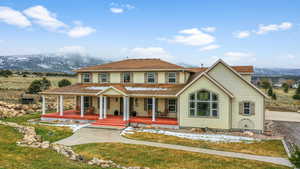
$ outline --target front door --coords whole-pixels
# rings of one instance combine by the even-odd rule
[[[90,96],[84,96],[84,110],[86,110],[90,107],[92,106],[92,97]]]

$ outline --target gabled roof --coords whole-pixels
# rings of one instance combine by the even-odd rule
[[[231,68],[232,68],[236,71],[243,74],[244,73],[253,73],[254,71],[254,70],[253,66],[231,66]],[[205,67],[197,67],[193,68],[186,68],[185,70],[192,72],[203,72],[207,70],[209,68]]]
[[[213,69],[215,69],[213,68],[219,64],[222,64],[235,74],[237,76],[248,85],[251,87],[263,96],[267,98],[269,98],[266,94],[256,87],[255,85],[248,81],[243,77],[234,69],[227,64],[221,59],[220,59],[216,62],[204,72],[208,73]]]
[[[93,66],[86,67],[75,70],[75,72],[97,71],[109,71],[132,70],[136,71],[143,70],[182,70],[185,68],[184,67],[174,64],[164,61],[160,59],[127,59],[125,60],[117,61],[105,64]]]
[[[207,74],[206,72],[203,72],[201,73],[189,83],[176,94],[176,96],[180,95],[183,92],[193,84],[199,79],[202,77],[206,77],[206,78],[220,89],[231,98],[234,98],[233,94],[227,89],[214,79]]]

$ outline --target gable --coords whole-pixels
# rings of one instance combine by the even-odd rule
[[[120,91],[119,90],[112,87],[109,88],[98,93],[97,95],[101,95],[99,94],[104,95],[126,95],[126,94]]]
[[[265,96],[265,94],[251,84],[245,79],[241,76],[234,72],[221,61],[214,65],[208,70],[207,71],[208,74],[220,83],[227,89],[235,95],[254,95]]]

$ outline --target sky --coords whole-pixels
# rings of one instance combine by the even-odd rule
[[[222,59],[230,65],[253,65],[257,67],[267,67],[300,68],[300,0],[223,0],[127,0],[18,0],[0,0],[0,55],[15,55],[49,53],[80,53],[84,58],[88,55],[113,60],[128,58],[159,58],[176,63],[183,63],[196,66],[204,65],[209,66],[217,60]]]

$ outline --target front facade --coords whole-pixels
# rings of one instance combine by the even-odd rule
[[[68,118],[69,111],[83,119],[88,119],[88,117],[96,117],[89,120],[95,120],[94,125],[114,125],[113,121],[122,120],[122,125],[127,124],[140,124],[185,127],[195,127],[228,130],[241,129],[246,129],[258,131],[263,131],[264,115],[264,101],[266,96],[258,89],[250,83],[253,70],[253,66],[229,66],[221,60],[217,61],[215,64],[208,68],[186,68],[157,59],[129,59],[96,66],[87,67],[76,70],[78,79],[78,83],[67,87],[52,89],[42,92],[43,96],[43,113],[45,113],[45,96],[50,95],[56,95],[58,101],[57,114],[44,114],[42,117],[46,119],[54,118]],[[66,96],[73,96],[76,104],[73,111],[69,110],[64,110],[63,99]]]

